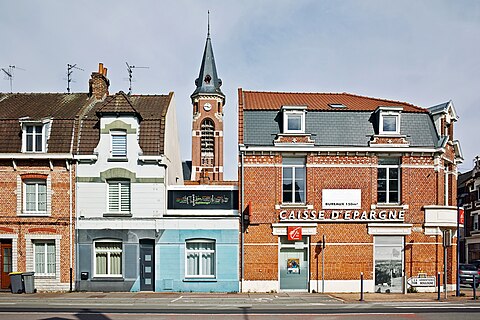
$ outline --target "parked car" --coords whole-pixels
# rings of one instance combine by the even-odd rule
[[[479,268],[480,270],[480,260],[474,260],[469,264],[472,264],[476,266],[478,270]]]
[[[460,264],[459,267],[459,271],[460,283],[463,284],[468,284],[472,286],[473,288],[473,277],[475,274],[476,278],[476,287],[478,287],[480,282],[480,272],[475,265],[471,264]]]

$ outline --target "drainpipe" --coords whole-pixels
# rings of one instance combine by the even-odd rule
[[[240,210],[241,232],[241,275],[240,288],[240,292],[243,292],[244,272],[244,218],[243,214],[244,208],[243,210],[244,204],[244,152],[242,149],[243,145],[240,145],[241,165],[241,185]]]
[[[69,267],[70,287],[70,292],[74,291],[73,290],[73,249],[74,251],[73,236],[72,226],[73,220],[73,203],[72,180],[72,163],[69,163],[67,159],[67,168],[69,172],[69,238],[70,244],[69,261],[70,269]]]

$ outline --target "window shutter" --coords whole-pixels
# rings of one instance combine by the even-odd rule
[[[126,140],[127,136],[125,135],[114,134],[113,136],[112,134],[112,156],[115,157],[126,157],[127,153]]]
[[[113,183],[109,183],[109,211],[119,211],[119,186],[117,182],[111,182]]]
[[[122,182],[120,183],[121,193],[120,191],[121,197],[121,206],[120,210],[123,212],[129,212],[130,210],[130,183],[128,182]]]

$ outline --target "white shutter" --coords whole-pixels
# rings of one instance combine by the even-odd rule
[[[127,155],[127,136],[124,134],[112,134],[112,156],[115,157],[126,157]]]
[[[119,211],[119,186],[118,182],[110,182],[109,185],[109,195],[108,193],[109,199],[109,211],[113,212],[115,211]]]

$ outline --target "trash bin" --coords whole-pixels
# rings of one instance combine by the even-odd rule
[[[28,294],[29,293],[35,293],[36,291],[34,283],[34,272],[26,272],[22,274],[22,275],[24,286],[24,292]]]
[[[20,294],[24,292],[24,289],[22,276],[22,272],[13,272],[9,273],[11,285],[11,292],[15,294]]]

